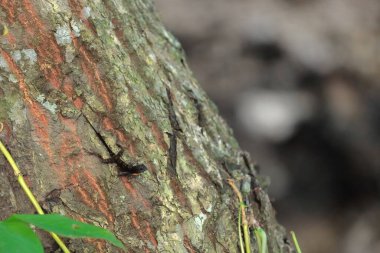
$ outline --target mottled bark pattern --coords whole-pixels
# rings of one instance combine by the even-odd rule
[[[149,0],[106,0],[102,1],[70,0],[61,1],[55,0],[0,0],[0,16],[2,24],[10,31],[1,37],[0,60],[0,121],[5,125],[0,137],[6,144],[23,171],[32,190],[47,211],[65,214],[76,219],[108,228],[125,244],[128,252],[238,252],[237,240],[237,202],[225,179],[230,178],[255,180],[249,164],[245,163],[238,145],[214,106],[197,84],[187,66],[179,43],[162,27]],[[16,212],[34,212],[15,180],[5,160],[1,156],[0,199],[0,219]],[[283,231],[274,219],[273,210],[266,194],[262,190],[256,198],[253,191],[248,194],[255,213],[269,233],[271,251],[278,253],[283,245]],[[116,248],[103,241],[66,239],[69,248],[78,252],[119,252]],[[119,163],[105,163],[99,157],[106,159],[112,154],[121,154],[120,159],[127,164],[143,164],[148,170],[136,176],[118,177]]]

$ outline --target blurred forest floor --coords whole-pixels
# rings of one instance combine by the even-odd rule
[[[163,21],[184,46],[190,66],[200,83],[219,107],[221,113],[233,129],[242,147],[249,152],[261,168],[261,174],[268,175],[271,179],[269,190],[278,214],[279,221],[288,228],[296,231],[304,252],[312,253],[323,252],[362,253],[380,252],[380,106],[380,0],[233,0],[154,0]]]

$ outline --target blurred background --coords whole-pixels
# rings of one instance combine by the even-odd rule
[[[242,148],[250,152],[253,159],[260,165],[261,173],[272,178],[269,190],[280,223],[296,232],[304,253],[363,253],[380,253],[380,24],[380,1],[376,0],[160,0],[154,0],[161,18],[168,28],[181,42],[187,54],[189,64],[199,82],[218,106],[221,113],[232,128]]]

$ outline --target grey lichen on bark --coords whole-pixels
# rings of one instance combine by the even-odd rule
[[[276,222],[273,209],[265,192],[261,190],[255,176],[256,172],[244,157],[230,129],[219,115],[215,106],[199,86],[186,64],[185,55],[178,41],[163,27],[156,14],[151,1],[134,1],[110,0],[102,1],[34,1],[2,2],[1,15],[10,32],[2,41],[1,58],[0,119],[7,128],[0,134],[27,175],[34,192],[47,210],[62,213],[112,230],[131,252],[238,252],[237,225],[237,201],[225,180],[232,177],[238,182],[246,177],[255,182],[247,195],[252,201],[250,206],[268,233],[271,252],[280,252],[284,245],[284,230]],[[8,180],[0,186],[5,201],[0,203],[0,208],[5,208],[2,218],[13,212],[33,210],[23,197],[19,189],[8,174]],[[94,153],[106,158],[110,155],[109,149],[115,154],[123,150],[121,158],[126,163],[147,165],[148,171],[133,177],[117,177],[118,165],[103,163]],[[115,252],[109,244],[69,240],[69,247],[78,252],[92,251]],[[99,139],[99,134],[108,148]]]

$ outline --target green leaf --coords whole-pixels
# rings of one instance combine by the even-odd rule
[[[61,235],[66,237],[77,238],[90,237],[88,238],[104,239],[116,246],[124,249],[123,244],[109,231],[105,229],[92,225],[80,222],[58,214],[31,215],[25,214],[15,214],[10,217],[32,224],[41,229]]]
[[[255,229],[254,227],[254,231],[256,238],[256,240],[258,244],[259,253],[268,253],[267,240],[267,236],[265,231],[260,227],[256,227]]]
[[[43,248],[39,239],[32,229],[30,228],[28,224],[19,220],[13,219],[8,219],[0,223],[0,253],[21,253],[19,252],[28,253],[43,253]]]

